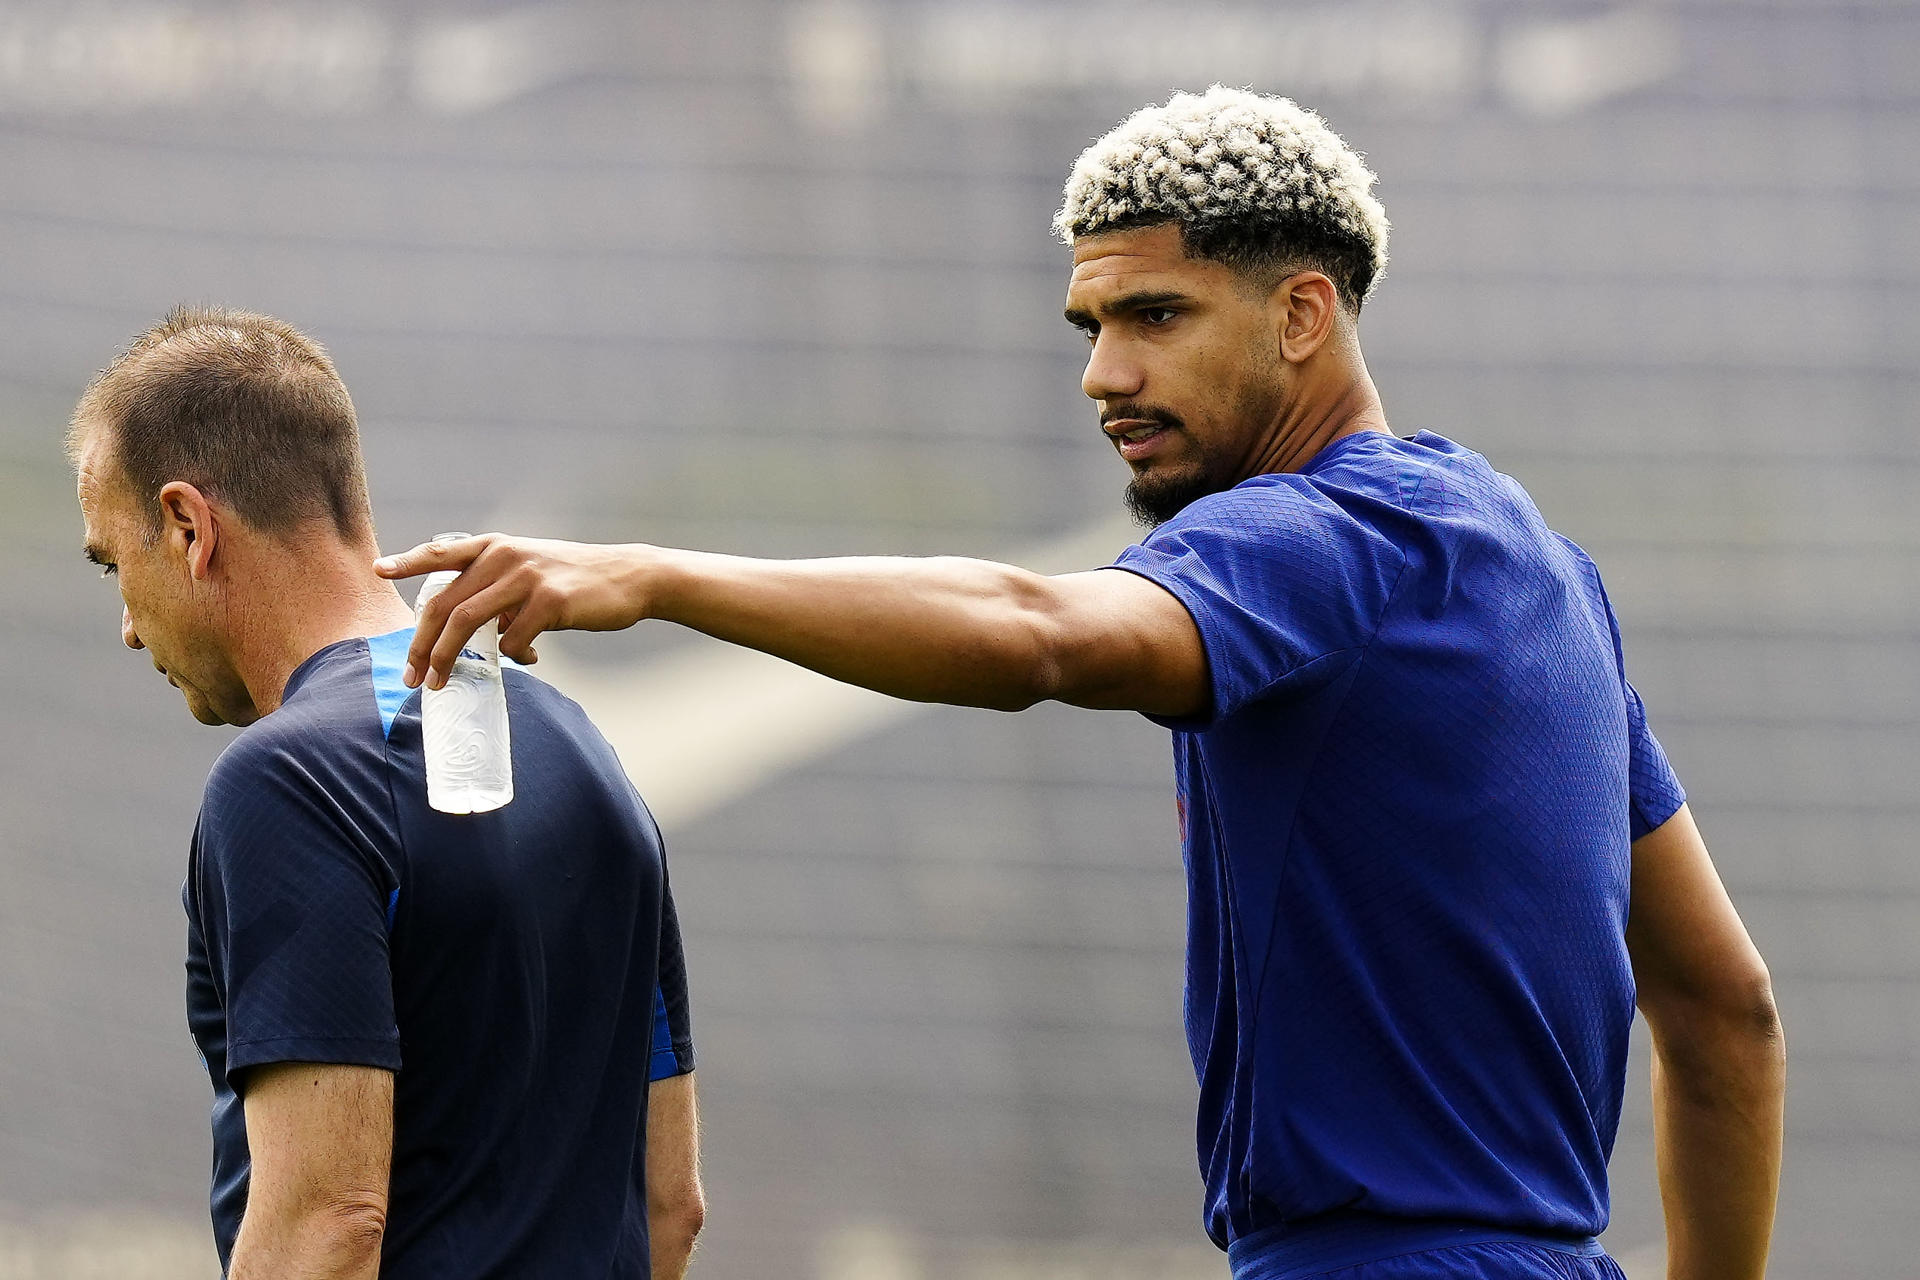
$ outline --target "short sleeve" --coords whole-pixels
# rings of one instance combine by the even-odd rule
[[[1556,534],[1558,541],[1576,557],[1596,594],[1598,609],[1604,614],[1625,699],[1629,756],[1628,781],[1631,840],[1638,840],[1667,822],[1686,801],[1685,792],[1664,750],[1648,726],[1644,702],[1625,674],[1624,644],[1618,619],[1596,564],[1575,542]]]
[[[210,778],[194,851],[198,913],[210,974],[225,1015],[227,1078],[250,1066],[286,1061],[356,1064],[398,1070],[401,1061],[389,963],[387,909],[395,886],[392,873],[347,797],[330,791],[322,778],[283,748],[253,746],[243,739],[221,761]]]
[[[1207,655],[1212,698],[1209,712],[1195,719],[1159,721],[1177,729],[1200,729],[1262,698],[1290,691],[1305,692],[1335,677],[1374,635],[1405,560],[1403,554],[1379,531],[1295,477],[1262,477],[1232,490],[1201,499],[1120,556],[1113,566],[1147,577],[1178,598],[1196,623]]]
[[[663,900],[649,1070],[649,1081],[691,1073],[695,1067],[685,963],[676,911],[669,886],[663,881]]]
[[[1636,840],[1658,828],[1674,815],[1686,800],[1686,795],[1661,745],[1648,727],[1644,705],[1636,689],[1623,680],[1626,695],[1629,738],[1629,786],[1631,838]]]

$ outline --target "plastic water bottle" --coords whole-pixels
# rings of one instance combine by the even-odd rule
[[[497,619],[489,619],[459,652],[443,688],[423,690],[422,720],[428,799],[431,808],[449,814],[485,813],[506,805],[514,798],[507,705],[499,656]],[[425,605],[459,575],[453,570],[429,573],[416,599],[416,618]],[[435,536],[435,543],[469,537],[463,533],[445,533]]]

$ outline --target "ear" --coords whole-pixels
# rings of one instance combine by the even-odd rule
[[[222,532],[220,516],[202,491],[185,481],[173,481],[164,485],[157,496],[161,511],[161,536],[183,559],[190,575],[196,581],[206,581],[210,577],[212,562]]]
[[[1276,285],[1271,298],[1280,332],[1281,354],[1289,363],[1298,364],[1308,360],[1325,345],[1336,329],[1340,304],[1336,287],[1326,275],[1316,271],[1303,271],[1287,278]]]

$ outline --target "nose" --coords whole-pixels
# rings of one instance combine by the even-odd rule
[[[1144,388],[1144,372],[1139,363],[1128,355],[1126,345],[1104,330],[1095,337],[1082,380],[1083,393],[1095,401],[1123,400],[1137,397]]]
[[[123,643],[130,649],[139,650],[145,647],[134,629],[129,610],[123,606],[122,623],[122,635]]]

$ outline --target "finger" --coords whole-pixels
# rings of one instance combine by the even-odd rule
[[[459,653],[476,630],[518,604],[525,593],[524,585],[510,578],[483,587],[449,608],[438,637],[433,643],[427,660],[425,680],[426,687],[436,689],[443,687]],[[460,583],[457,578],[441,596],[430,602],[430,607],[436,605]],[[420,637],[417,631],[414,646],[419,645]]]
[[[555,621],[556,611],[552,605],[542,601],[536,593],[511,618],[503,619],[504,627],[500,640],[500,651],[507,656],[524,663],[538,661],[533,655],[532,641]]]
[[[403,579],[443,569],[463,569],[481,554],[488,544],[492,534],[444,542],[431,542],[418,545],[405,552],[376,559],[373,567],[379,576],[391,579]]]
[[[435,650],[447,629],[449,616],[454,608],[491,583],[485,576],[484,569],[464,571],[423,604],[416,602],[417,618],[415,631],[407,654],[402,679],[409,688],[424,684]],[[455,638],[454,652],[471,636],[470,630]]]
[[[419,606],[415,633],[406,658],[403,681],[409,688],[423,683],[432,661],[435,645],[441,641],[453,609],[478,592],[496,581],[504,580],[510,571],[510,558],[499,535],[488,534],[450,544],[431,544],[415,550],[431,550],[437,545],[460,548],[469,542],[481,545],[481,549],[460,572],[423,606]],[[470,627],[451,641],[455,653],[470,637],[474,628]]]

